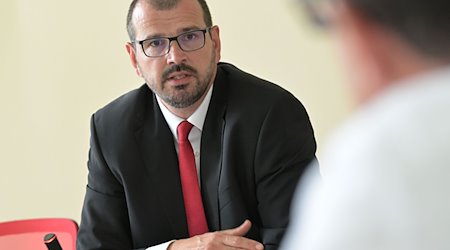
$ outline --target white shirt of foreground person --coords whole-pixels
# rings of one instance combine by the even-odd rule
[[[299,190],[306,187],[304,192],[297,192],[293,208],[294,218],[280,249],[288,250],[450,250],[450,244],[450,67],[414,77],[394,85],[381,93],[352,116],[331,138],[322,156],[321,168],[322,180],[317,175],[305,177]]]

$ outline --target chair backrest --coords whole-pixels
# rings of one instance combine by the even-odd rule
[[[54,233],[56,236],[63,250],[76,250],[76,240],[78,228],[78,224],[73,220],[65,218],[40,218],[36,219],[30,219],[10,221],[0,223],[0,249],[27,250],[48,250],[44,242],[44,236],[48,233]]]

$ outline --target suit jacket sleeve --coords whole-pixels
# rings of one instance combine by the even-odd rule
[[[97,135],[96,118],[93,114],[91,121],[91,134],[88,167],[89,171],[87,187],[83,209],[80,229],[77,240],[77,249],[132,249],[130,239],[130,227],[128,218],[126,201],[125,196],[120,178],[107,166]]]
[[[218,187],[216,200],[213,192],[208,196],[206,210],[214,209],[215,201],[218,200],[219,218],[219,229],[227,229],[240,225],[244,219],[251,219],[253,226],[246,236],[264,244],[266,250],[272,250],[277,249],[288,225],[291,202],[297,183],[306,167],[315,160],[316,144],[312,127],[306,111],[300,101],[287,91],[276,85],[244,72],[229,64],[220,64],[210,107],[215,112],[209,112],[206,119],[204,133],[222,125],[208,123],[212,120],[218,120],[217,116],[223,117],[223,130],[213,134],[223,134],[221,152],[221,163],[219,167],[207,164],[202,164],[202,171],[205,183],[210,183],[211,177],[218,176]],[[209,157],[217,150],[206,148],[212,136],[202,136],[202,144],[207,151],[206,155],[202,152],[202,157]],[[219,174],[212,174],[210,170],[205,175],[206,168],[219,169]],[[208,185],[208,189],[214,190],[213,185]],[[224,108],[220,109],[221,103]]]
[[[267,113],[261,127],[255,157],[255,170],[256,192],[261,223],[260,234],[266,249],[277,249],[283,235],[289,222],[290,206],[293,194],[296,188],[299,179],[306,167],[315,160],[316,143],[314,137],[312,128],[307,114],[300,102],[288,93],[285,93],[289,96],[283,96],[276,100]]]

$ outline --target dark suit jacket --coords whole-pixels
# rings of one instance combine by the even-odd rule
[[[275,85],[246,73],[229,64],[219,63],[211,100],[203,129],[201,143],[201,183],[204,206],[210,231],[234,228],[248,218],[254,224],[247,236],[263,243],[267,249],[276,249],[288,223],[290,202],[298,180],[304,169],[315,157],[316,144],[309,118],[302,104],[290,93]],[[174,145],[174,138],[161,112],[154,94],[147,86],[143,86],[117,99],[94,114],[91,121],[91,136],[88,166],[89,170],[87,190],[84,203],[78,238],[78,249],[131,249],[148,247],[174,239],[187,238],[188,234],[179,175],[177,155]]]

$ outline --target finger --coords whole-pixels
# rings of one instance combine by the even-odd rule
[[[251,223],[247,218],[241,225],[235,228],[230,229],[221,231],[226,234],[238,236],[243,236],[250,230],[251,226]]]
[[[234,249],[239,249],[258,250],[263,250],[264,248],[262,244],[254,240],[245,238],[245,237],[230,235],[226,235],[223,241],[223,244]]]

